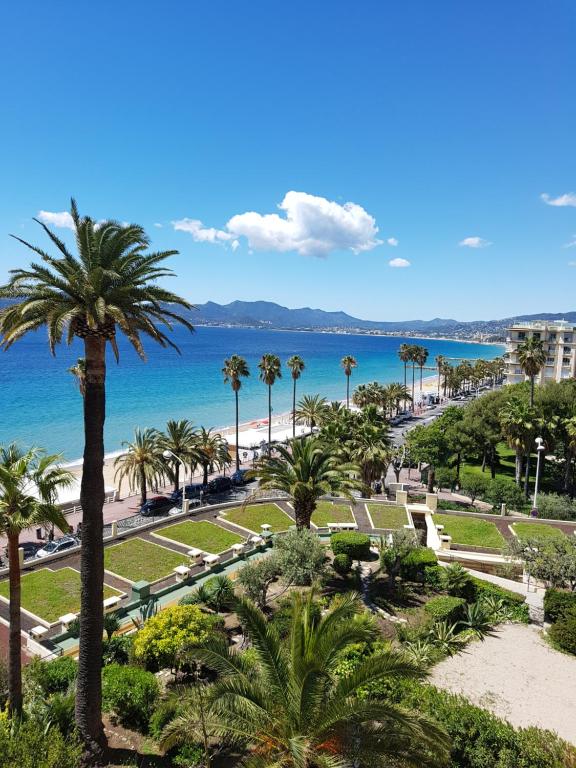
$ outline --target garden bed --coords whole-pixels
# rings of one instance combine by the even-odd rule
[[[229,549],[234,545],[243,541],[243,537],[209,521],[186,521],[157,530],[153,535],[184,545],[190,548],[195,548],[213,554],[218,554]]]
[[[271,526],[270,531],[277,532],[288,530],[291,526],[295,524],[294,520],[275,504],[270,503],[268,504],[258,504],[250,505],[245,508],[239,507],[224,510],[220,514],[222,519],[258,534],[262,533],[262,524],[267,524]]]
[[[106,548],[104,554],[104,564],[105,570],[125,580],[133,583],[142,580],[152,583],[171,575],[175,567],[182,564],[189,565],[188,560],[185,554],[180,554],[160,545],[154,544],[139,538],[134,538]]]
[[[505,541],[502,535],[494,523],[481,519],[435,513],[434,518],[435,524],[444,525],[443,534],[451,536],[454,543],[458,544],[491,549],[502,549],[505,545]]]
[[[562,539],[565,535],[562,530],[550,525],[541,523],[517,522],[511,526],[514,533],[521,539],[535,539],[548,540],[556,538]]]
[[[401,529],[409,523],[407,512],[405,506],[398,506],[375,504],[366,504],[374,528],[379,528],[393,530]]]
[[[347,504],[337,504],[327,501],[319,501],[316,506],[316,509],[311,518],[313,524],[319,527],[326,527],[330,523],[354,523],[355,519],[351,507]]]

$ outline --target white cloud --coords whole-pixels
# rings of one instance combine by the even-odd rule
[[[371,250],[383,242],[376,238],[378,231],[375,219],[357,204],[349,202],[342,205],[322,197],[311,195],[303,192],[289,191],[278,207],[286,215],[272,214],[262,214],[252,211],[233,216],[225,227],[235,237],[246,236],[250,249],[280,252],[296,251],[299,255],[324,257],[336,250],[349,250],[355,253]]]
[[[460,241],[458,244],[463,247],[475,248],[475,249],[488,247],[493,243],[483,238],[476,236],[467,237]]]
[[[393,246],[393,247],[398,246],[399,242],[397,238],[393,237],[389,237],[386,241],[388,245]]]
[[[395,268],[403,268],[411,266],[411,262],[403,258],[395,258],[389,261],[389,266]]]
[[[233,239],[233,235],[225,231],[210,227],[205,227],[200,220],[196,219],[185,218],[180,220],[176,220],[171,222],[175,230],[179,231],[183,231],[191,234],[195,242],[218,243],[223,243]]]
[[[559,196],[555,198],[546,193],[541,194],[540,197],[547,205],[559,207],[576,207],[576,193],[570,192]]]
[[[236,239],[237,240],[233,240],[231,244],[231,247],[233,251],[236,251],[240,244],[238,240]]]
[[[72,217],[70,213],[65,211],[61,212],[52,212],[41,210],[38,213],[37,218],[45,224],[50,224],[57,227],[74,230],[74,225]]]
[[[156,228],[163,228],[163,225],[161,223],[157,222],[155,222],[153,226]]]
[[[571,240],[563,245],[564,248],[567,248],[576,247],[576,235],[573,235]]]

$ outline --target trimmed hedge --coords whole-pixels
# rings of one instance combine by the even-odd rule
[[[67,692],[76,679],[78,670],[78,665],[76,661],[70,657],[62,656],[52,661],[44,661],[38,658],[33,659],[24,671],[25,677],[30,680],[39,685],[46,697],[52,694]]]
[[[332,564],[334,571],[340,575],[347,575],[351,571],[352,565],[352,561],[349,555],[344,553],[335,555]]]
[[[366,560],[370,558],[370,537],[366,534],[353,531],[343,531],[331,535],[330,540],[330,544],[334,555],[346,554],[352,560]]]
[[[154,674],[141,668],[111,664],[103,669],[102,676],[102,699],[103,709],[114,714],[122,724],[128,727],[137,729],[144,733],[148,732],[149,722],[158,700],[160,693],[159,684]]]
[[[439,596],[433,598],[425,604],[425,611],[431,615],[432,619],[436,622],[446,621],[451,624],[457,622],[462,616],[466,602],[464,598],[449,596]]]
[[[437,558],[434,552],[430,548],[422,547],[411,550],[407,556],[403,560],[400,567],[400,575],[403,580],[408,581],[424,581],[426,569],[437,565]]]
[[[476,597],[485,596],[492,596],[505,601],[505,603],[512,604],[521,604],[525,602],[524,596],[501,587],[473,576],[472,580],[475,586],[476,592]]]
[[[567,592],[552,588],[546,590],[544,601],[544,608],[546,620],[552,623],[557,621],[576,608],[576,593],[572,592]]]

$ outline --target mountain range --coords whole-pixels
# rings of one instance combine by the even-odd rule
[[[400,335],[450,336],[456,338],[471,338],[486,337],[492,340],[500,340],[505,337],[507,328],[515,321],[560,320],[576,323],[576,312],[560,313],[544,313],[518,316],[495,320],[460,321],[449,318],[435,318],[431,320],[371,321],[359,319],[341,311],[331,312],[307,307],[291,309],[269,301],[236,301],[223,305],[211,301],[198,306],[191,318],[196,325],[225,325],[277,329],[304,330],[328,330],[346,332],[354,331]]]

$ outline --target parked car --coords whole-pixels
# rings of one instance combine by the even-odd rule
[[[65,536],[48,542],[35,552],[35,558],[41,558],[64,551],[78,545],[79,543],[78,539],[73,536]]]
[[[173,504],[173,502],[171,498],[163,496],[156,496],[147,500],[140,508],[140,515],[144,516],[144,517],[156,515],[168,510]]]
[[[232,486],[232,482],[230,477],[219,476],[210,481],[207,486],[206,492],[211,494],[222,493],[231,490]]]
[[[39,549],[43,548],[43,544],[41,543],[29,541],[19,542],[19,547],[23,549],[25,561],[34,558]],[[5,551],[6,558],[9,559],[9,552],[6,546]]]
[[[206,492],[206,487],[201,483],[197,483],[193,484],[186,484],[185,489],[186,499],[194,499],[200,497],[201,493]],[[171,493],[170,498],[171,502],[181,502],[182,498],[182,488],[179,488],[178,490]]]
[[[244,469],[238,469],[230,477],[231,481],[234,486],[242,486],[249,482],[250,482],[250,478],[246,477],[249,471],[250,470]]]

